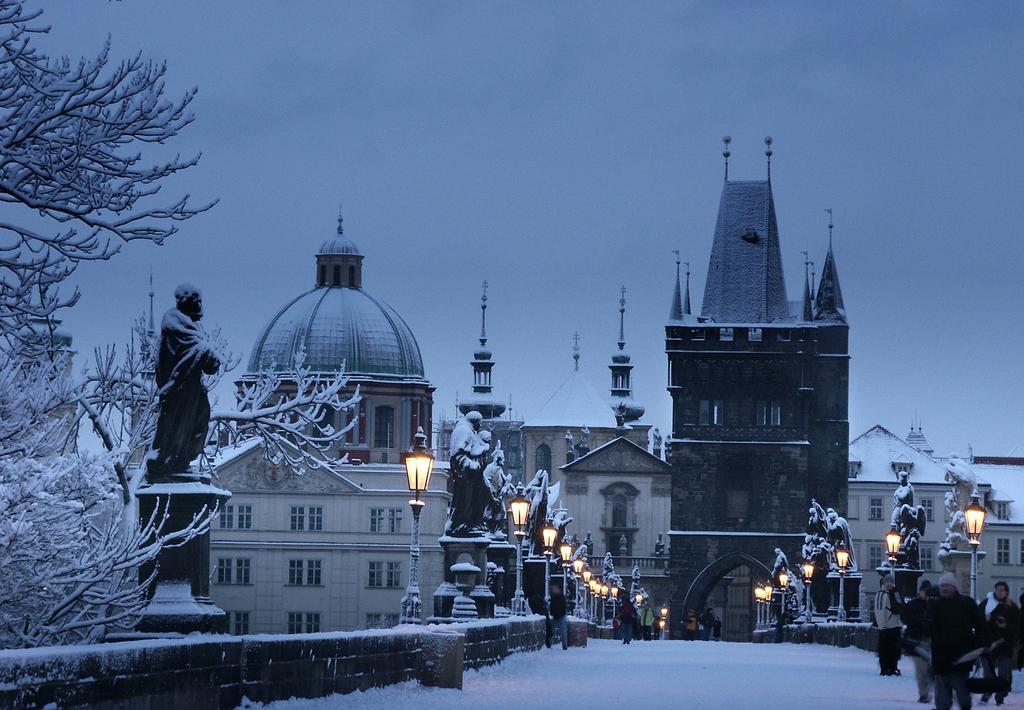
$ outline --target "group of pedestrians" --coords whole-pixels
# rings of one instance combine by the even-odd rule
[[[874,620],[879,629],[878,655],[881,675],[899,675],[898,661],[904,648],[914,663],[919,703],[931,703],[933,693],[936,710],[949,710],[955,701],[961,709],[971,708],[971,692],[981,693],[981,702],[986,704],[994,694],[996,705],[1002,705],[1010,689],[1013,668],[1021,668],[1022,656],[1018,648],[1022,630],[1022,617],[1019,606],[1010,598],[1007,582],[997,582],[992,592],[979,602],[961,593],[958,578],[947,572],[940,577],[936,590],[927,580],[922,581],[916,597],[904,602],[894,588],[892,576],[886,575],[874,601]],[[976,666],[980,668],[983,678],[970,678]]]
[[[634,606],[629,599],[625,599],[616,614],[613,624],[624,644],[628,646],[635,637],[648,642],[654,638],[654,629],[657,619],[649,601],[645,600],[639,607]]]
[[[715,614],[713,608],[709,607],[699,615],[692,609],[688,610],[684,625],[684,639],[690,641],[699,639],[705,641],[711,640],[720,641],[722,633],[722,622]]]
[[[656,622],[656,617],[650,603],[646,601],[637,608],[627,598],[619,608],[612,622],[624,644],[629,645],[634,638],[640,638],[646,641],[652,640],[654,636],[653,630]],[[549,599],[545,607],[543,600],[531,600],[531,608],[536,613],[546,613],[547,620],[546,629],[546,645],[549,649],[554,641],[559,641],[564,649],[568,649],[568,629],[567,602],[559,584],[552,584],[549,589]]]

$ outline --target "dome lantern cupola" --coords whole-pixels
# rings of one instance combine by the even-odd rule
[[[363,257],[357,245],[349,238],[344,235],[343,218],[339,209],[337,236],[322,243],[316,257],[316,287],[327,287],[361,288],[362,282],[361,274]]]

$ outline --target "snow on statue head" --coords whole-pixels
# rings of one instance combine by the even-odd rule
[[[200,289],[189,283],[182,283],[174,290],[174,296],[178,310],[187,315],[194,321],[199,321],[202,317],[202,295]]]
[[[945,463],[945,480],[955,487],[963,486],[968,487],[973,491],[976,486],[976,479],[971,465],[957,455],[951,455]]]

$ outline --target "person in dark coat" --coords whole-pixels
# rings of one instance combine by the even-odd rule
[[[987,634],[984,616],[974,600],[959,593],[959,582],[952,573],[944,573],[939,580],[939,596],[932,605],[927,627],[931,638],[932,660],[935,688],[935,702],[937,710],[950,710],[954,694],[961,709],[971,708],[971,699],[967,684],[972,661],[957,663],[961,657],[968,653],[986,645]]]
[[[914,666],[919,696],[918,701],[922,703],[930,703],[933,678],[928,657],[930,653],[929,632],[928,626],[931,602],[933,598],[931,583],[927,580],[922,580],[917,596],[905,604],[901,613],[901,620],[905,626],[904,643],[910,654]]]
[[[712,636],[714,641],[721,641],[722,633],[722,620],[716,617],[713,623],[712,630]]]
[[[636,615],[635,609],[630,601],[627,598],[622,604],[616,616],[619,623],[619,629],[623,640],[623,644],[628,645],[631,643]]]
[[[568,627],[566,599],[559,585],[556,584],[551,586],[550,594],[549,609],[551,623],[551,627],[558,632],[558,636],[561,642],[563,650],[567,649],[568,645]]]
[[[706,641],[710,640],[712,628],[715,616],[712,608],[708,607],[702,614],[700,618],[701,632],[701,640]]]
[[[999,581],[994,586],[994,591],[979,603],[985,617],[988,639],[994,646],[983,662],[984,676],[989,679],[1000,678],[1006,681],[1008,689],[1012,679],[1012,668],[1016,655],[1021,615],[1018,607],[1009,596],[1009,589],[1006,581]],[[1003,705],[1007,692],[999,691],[995,694],[996,704]],[[989,694],[984,694],[981,702],[988,702]]]

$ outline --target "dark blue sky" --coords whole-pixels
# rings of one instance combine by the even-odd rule
[[[366,254],[365,287],[400,311],[418,336],[439,411],[452,412],[456,390],[468,391],[481,280],[491,282],[489,318],[496,390],[529,416],[571,369],[571,333],[582,333],[582,366],[596,388],[609,387],[608,362],[616,340],[618,287],[628,287],[627,340],[635,365],[636,393],[654,424],[669,428],[663,338],[673,279],[672,248],[693,264],[694,302],[700,302],[722,176],[720,136],[733,135],[733,178],[763,177],[762,137],[775,137],[773,178],[790,300],[799,298],[804,248],[820,266],[826,245],[824,207],[835,209],[835,248],[851,326],[851,431],[855,434],[878,422],[904,435],[916,409],[935,448],[1000,454],[1022,444],[1021,312],[1022,223],[1024,11],[1019,3],[768,3],[361,3],[84,1],[47,7],[52,33],[39,41],[54,53],[94,52],[110,33],[115,57],[141,50],[168,63],[171,92],[197,84],[196,120],[174,149],[203,152],[202,163],[167,189],[222,200],[213,211],[190,222],[166,246],[130,245],[112,262],[83,266],[77,278],[84,297],[66,320],[81,350],[126,337],[128,320],[144,308],[149,266],[153,266],[161,311],[178,281],[191,280],[205,290],[208,315],[246,358],[260,327],[280,304],[312,284],[314,249],[334,232],[338,201],[344,202],[346,230]]]

